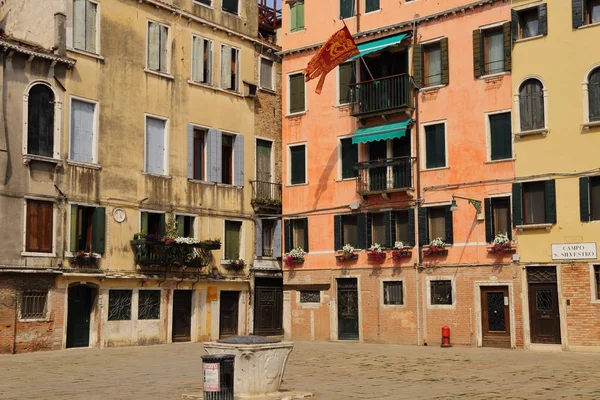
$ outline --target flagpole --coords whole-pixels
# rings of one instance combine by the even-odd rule
[[[369,74],[372,80],[374,81],[375,79],[372,74],[369,68],[364,59],[360,54],[359,56],[360,58],[363,62],[367,71]],[[345,27],[347,28],[347,26],[344,19],[342,19],[342,21]],[[355,77],[356,79],[356,76]]]

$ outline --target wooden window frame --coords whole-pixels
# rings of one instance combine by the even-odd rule
[[[275,160],[274,153],[275,151],[274,146],[275,140],[259,136],[255,136],[254,145],[255,143],[254,156],[254,160],[257,161],[258,159],[258,140],[272,143],[271,144],[270,170],[271,179],[270,182],[275,184]],[[255,166],[254,170],[255,176],[258,180],[258,165],[255,161]]]
[[[594,65],[586,72],[583,83],[583,93],[584,129],[589,130],[590,126],[596,126],[600,125],[600,111],[597,117],[592,120],[592,115],[590,88],[592,75],[596,73],[600,74],[600,62]],[[600,92],[600,85],[598,89]],[[600,107],[600,103],[598,106]]]
[[[269,92],[275,92],[275,71],[276,63],[272,60],[268,58],[261,55],[258,59],[258,76],[259,88],[265,90]],[[262,85],[262,65],[263,61],[267,61],[271,63],[271,78],[270,76],[271,87],[266,87]]]
[[[59,96],[59,94],[50,83],[44,80],[35,80],[28,85],[23,96],[23,113],[22,126],[23,132],[22,151],[23,157],[25,161],[32,159],[43,161],[47,161],[55,163],[59,161],[61,157],[62,119],[62,102]],[[32,88],[39,84],[41,84],[46,86],[53,92],[54,98],[53,141],[52,157],[47,157],[28,153],[28,128],[29,106],[29,95]]]
[[[405,306],[405,292],[404,281],[401,279],[382,279],[381,284],[381,301],[384,308],[392,308],[401,307]],[[399,285],[401,289],[400,290],[401,296],[400,302],[386,302],[386,297],[385,293],[387,285]]]
[[[237,0],[237,8],[236,12],[233,12],[225,9],[223,5],[224,2],[222,0],[221,7],[221,11],[229,15],[238,16],[236,17],[241,17],[240,12],[241,14],[240,0]]]
[[[24,208],[23,229],[23,245],[21,254],[22,256],[41,257],[56,257],[56,244],[57,222],[57,205],[55,201],[47,198],[32,197],[26,196],[23,203]],[[50,252],[32,251],[28,249],[27,242],[28,206],[28,201],[47,202],[52,204],[52,229],[51,236],[52,248]]]
[[[456,281],[455,277],[449,276],[434,276],[426,278],[427,302],[427,309],[454,309],[456,306],[457,296],[456,285]],[[441,304],[433,303],[432,282],[438,282],[441,281],[449,281],[451,288],[451,304]]]
[[[503,53],[502,62],[502,70],[491,72],[489,66],[492,62],[486,62],[487,58],[488,51],[489,47],[488,41],[490,36],[494,34],[498,34],[504,38],[503,29],[503,25],[499,25],[495,26],[486,27],[481,29],[482,35],[482,49],[483,67],[482,76],[488,76],[492,75],[501,74],[507,72],[504,67],[505,56]],[[499,60],[494,62],[500,62]]]
[[[206,170],[207,170],[206,149],[206,137],[208,129],[200,126],[192,125],[192,133],[193,137],[192,144],[193,148],[192,150],[193,154],[192,171],[193,180],[200,181],[207,181]],[[200,177],[196,177],[196,168],[198,164],[196,146],[196,142],[200,143],[201,160],[199,168],[200,168]],[[195,137],[198,132],[200,137]]]
[[[240,74],[242,70],[241,65],[241,49],[237,47],[222,43],[220,53],[220,71],[223,67],[223,52],[228,46],[232,52],[232,64],[233,62],[233,56],[234,52],[236,56],[235,63],[235,74],[231,73],[232,88],[227,88],[223,87],[224,83],[220,77],[220,88],[225,91],[237,93],[240,93],[242,85],[241,84],[241,78]]]
[[[485,114],[486,140],[487,156],[486,158],[488,163],[502,162],[514,160],[514,135],[512,134],[513,128],[513,115],[511,109],[502,110],[486,113]],[[506,114],[510,114],[511,130],[511,156],[508,158],[499,159],[495,160],[492,159],[493,149],[492,130],[492,126],[490,117],[496,115],[502,114]]]
[[[546,208],[546,198],[547,194],[544,185],[545,181],[533,181],[529,182],[523,182],[522,191],[522,213],[523,225],[537,225],[544,224],[548,223],[545,218]],[[544,188],[543,192],[544,198],[542,202],[542,206],[536,205],[534,204],[530,205],[526,199],[526,188],[533,185],[538,185]],[[544,220],[539,222],[528,221],[527,210],[531,207],[538,209],[542,209],[544,214]]]
[[[584,26],[589,25],[599,24],[600,20],[598,21],[592,22],[591,17],[592,19],[592,10],[594,6],[596,6],[600,7],[600,0],[584,0]]]
[[[306,19],[305,8],[303,11],[303,16],[302,27],[299,27],[293,28],[293,18],[296,17],[297,19],[297,10],[295,14],[294,9],[298,3],[303,3],[303,7],[307,6],[304,0],[299,0],[292,3],[290,3],[290,30],[289,28],[290,33],[300,32],[306,30],[305,25]]]
[[[425,88],[442,86],[442,51],[441,40],[437,40],[429,42],[423,43],[422,42],[423,66],[423,87]],[[430,83],[429,69],[429,65],[430,53],[433,48],[439,48],[440,54],[440,64],[439,83],[433,84]]]
[[[165,24],[155,20],[147,19],[146,28],[146,44],[145,71],[147,72],[156,74],[171,78],[173,78],[171,75],[172,61],[171,63],[172,53],[172,36],[171,27],[167,24]],[[165,71],[161,71],[160,58],[159,54],[159,65],[158,70],[151,69],[149,65],[150,53],[150,26],[152,23],[157,24],[167,29],[166,52],[166,61],[165,59],[166,66]],[[160,54],[161,49],[159,39],[158,50]]]
[[[421,147],[421,155],[422,171],[433,171],[437,170],[450,168],[448,149],[448,127],[447,120],[439,120],[437,121],[433,121],[421,124],[421,143],[425,144]],[[445,153],[445,165],[441,167],[427,168],[426,151],[427,142],[426,141],[426,127],[434,125],[438,125],[443,123],[444,127]]]
[[[537,37],[542,35],[540,32],[540,19],[538,5],[532,7],[528,7],[517,11],[518,19],[518,40],[529,39]],[[524,31],[524,26],[526,22],[524,17],[528,14],[532,14],[535,13],[538,23],[538,31],[536,35],[524,37],[523,33]]]
[[[235,156],[234,152],[235,146],[235,139],[237,135],[223,132],[222,134],[221,147],[222,147],[221,152],[222,156],[221,165],[221,183],[225,185],[234,185],[235,176],[234,167],[234,162]],[[225,162],[225,149],[229,147],[222,138],[230,138],[231,142],[229,158],[228,163],[229,177],[228,182],[225,182],[225,179],[222,178],[225,177],[226,170],[224,160]]]
[[[214,41],[203,36],[199,35],[192,34],[191,49],[192,54],[190,66],[190,82],[202,85],[213,86],[214,76]],[[196,61],[196,55],[194,51],[194,39],[199,39],[204,41],[204,50],[209,49],[208,57],[209,59],[207,64],[204,59],[204,53],[202,56],[202,61],[204,73],[204,81],[200,81],[194,80],[194,64]]]
[[[303,75],[301,71],[295,71],[287,74],[287,79],[286,102],[286,106],[287,116],[295,116],[305,114],[307,111],[307,95],[306,84],[303,77],[304,87],[304,105],[303,110],[291,112],[291,80],[292,76]]]
[[[491,223],[492,241],[495,235],[496,228],[495,219],[495,210],[496,212],[495,203],[500,199],[508,199],[508,211],[507,232],[505,232],[511,240],[513,239],[512,224],[512,196],[509,194],[505,194],[503,195],[498,195],[490,196],[490,206],[491,212],[490,219]],[[502,231],[498,233],[503,233]]]
[[[346,244],[350,244],[355,248],[357,249],[361,247],[359,241],[360,243],[360,235],[358,231],[359,227],[358,215],[352,214],[344,214],[342,215],[341,216],[341,223],[342,227],[341,242],[342,247],[346,245]],[[354,242],[350,242],[345,236],[344,230],[345,220],[345,219],[349,219],[347,218],[355,218],[356,222],[356,237]]]
[[[138,220],[138,232],[142,231],[142,213],[160,214],[164,215],[165,221],[165,231],[166,229],[167,218],[167,214],[165,211],[161,211],[148,209],[139,209]],[[149,231],[144,233],[149,234]]]
[[[97,0],[87,0],[85,1],[96,5],[96,19],[95,24],[96,34],[94,39],[96,52],[91,52],[86,49],[80,49],[75,47],[75,42],[74,38],[75,32],[74,28],[75,24],[74,0],[70,0],[67,9],[67,50],[83,54],[102,59],[101,52],[101,3]]]
[[[233,223],[239,224],[239,236],[238,253],[239,259],[244,259],[245,250],[244,245],[244,221],[239,219],[225,219],[223,222],[223,237],[222,262],[226,263],[230,261],[235,261],[225,258],[227,253],[227,247],[226,234],[227,230],[226,227],[228,222]]]
[[[351,140],[353,135],[347,135],[342,137],[338,137],[338,181],[352,180],[356,180],[358,177],[358,171],[356,170],[354,171],[355,173],[353,177],[344,177],[344,169],[343,165],[344,155],[342,141],[347,140]],[[356,162],[359,162],[360,153],[360,149],[358,144],[351,144],[356,147],[357,155]]]
[[[288,186],[293,186],[308,185],[308,143],[306,142],[301,143],[288,144],[287,165],[288,174],[287,180]],[[304,146],[304,161],[305,177],[304,182],[298,183],[292,183],[292,154],[291,149],[294,147],[298,147],[300,146]]]
[[[342,15],[342,2],[346,0],[338,0],[338,16],[339,20],[343,20],[350,19],[356,17],[357,10],[355,9],[356,1],[354,0],[347,0],[352,2],[352,15],[344,17]]]
[[[187,237],[198,238],[198,234],[197,230],[198,226],[198,222],[199,216],[194,214],[184,213],[174,213],[173,216],[174,219],[177,220],[177,217],[192,218],[193,218],[193,222],[191,227],[192,231],[192,236],[185,236]]]
[[[351,104],[350,86],[356,82],[356,77],[357,69],[355,61],[346,61],[338,66],[336,69],[336,106],[346,106]],[[348,65],[351,64],[353,68],[353,76],[348,86],[349,93],[347,102],[341,102],[341,89],[342,87],[341,82],[341,78],[340,67],[343,65]]]

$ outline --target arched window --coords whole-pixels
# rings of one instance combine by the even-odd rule
[[[600,121],[600,66],[591,72],[589,76],[588,83],[588,90],[589,112],[589,118],[590,122],[596,122]]]
[[[28,95],[27,142],[27,153],[29,154],[49,157],[53,157],[54,139],[54,115],[55,99],[53,91],[47,86],[43,84],[35,84],[30,90]]]
[[[520,126],[522,132],[545,128],[544,101],[543,85],[538,79],[528,79],[520,86],[519,93]]]

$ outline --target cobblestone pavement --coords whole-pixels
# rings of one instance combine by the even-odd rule
[[[424,347],[349,343],[321,343],[297,342],[285,373],[283,389],[300,391],[313,391],[317,400],[386,399],[600,399],[600,354],[538,352],[517,350]],[[130,399],[161,400],[180,399],[181,393],[201,392],[200,379],[202,344],[175,344],[133,348],[87,349],[0,356],[0,399]]]

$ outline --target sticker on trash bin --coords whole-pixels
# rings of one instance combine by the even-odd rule
[[[203,363],[203,390],[206,392],[220,392],[219,371],[219,363]]]

